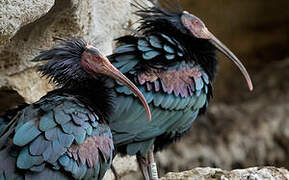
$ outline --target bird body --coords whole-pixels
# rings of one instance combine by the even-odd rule
[[[160,150],[165,144],[169,144],[188,130],[200,112],[203,112],[207,105],[211,95],[211,84],[212,80],[201,66],[190,60],[184,49],[183,45],[176,40],[164,34],[161,33],[157,34],[152,34],[141,37],[127,36],[119,39],[119,43],[125,44],[116,48],[113,55],[109,57],[115,66],[135,83],[144,95],[152,111],[152,122],[146,120],[145,113],[138,101],[134,101],[134,96],[130,90],[121,85],[116,86],[115,90],[117,94],[116,109],[113,116],[109,119],[109,123],[114,135],[114,142],[122,153],[132,155],[140,153],[144,156],[148,152],[150,145],[155,144],[155,150]],[[155,61],[159,63],[147,71],[141,68],[147,67],[137,67],[137,63],[144,63],[149,69],[150,65],[145,62]],[[211,52],[214,59],[214,52]]]
[[[47,179],[51,180],[68,179],[102,179],[106,171],[110,168],[114,155],[114,148],[111,131],[107,123],[107,120],[113,110],[114,93],[112,89],[113,85],[112,78],[116,79],[125,84],[137,94],[148,110],[148,107],[142,95],[132,83],[109,63],[108,59],[101,55],[99,51],[93,47],[88,45],[83,41],[73,38],[62,42],[50,50],[44,51],[33,60],[37,61],[50,60],[45,64],[40,66],[39,70],[42,74],[47,76],[58,85],[57,89],[50,92],[38,101],[32,104],[26,104],[14,110],[11,110],[0,118],[1,127],[0,136],[0,179]]]
[[[145,121],[145,114],[139,103],[135,99],[131,91],[119,83],[114,88],[117,99],[114,114],[108,121],[113,135],[113,139],[117,152],[126,155],[137,155],[137,159],[145,179],[153,179],[157,178],[157,173],[148,175],[148,166],[151,166],[151,172],[157,172],[153,160],[153,151],[158,151],[178,139],[188,131],[197,117],[205,111],[212,96],[212,84],[215,78],[218,61],[216,55],[216,49],[223,53],[237,65],[247,80],[250,90],[254,89],[251,80],[245,68],[236,56],[208,30],[203,22],[197,17],[183,10],[177,5],[170,6],[171,1],[161,1],[163,5],[167,6],[170,10],[162,7],[158,1],[151,1],[154,6],[146,7],[136,3],[133,5],[138,9],[136,13],[140,18],[138,27],[133,34],[121,37],[117,39],[117,46],[113,54],[108,57],[114,66],[127,76],[131,81],[135,83],[140,90],[144,95],[152,112],[152,121]]]
[[[116,109],[114,115],[109,120],[109,124],[112,130],[114,142],[119,152],[130,155],[141,154],[144,158],[150,147],[154,144],[156,150],[161,150],[164,146],[173,142],[189,130],[195,120],[200,113],[204,112],[212,95],[212,84],[216,71],[217,61],[214,47],[206,40],[195,38],[189,34],[183,33],[173,24],[169,23],[170,20],[177,22],[174,18],[180,18],[181,14],[160,14],[160,6],[147,9],[140,9],[139,14],[143,19],[140,29],[143,30],[140,34],[131,35],[122,37],[117,40],[119,45],[114,51],[112,55],[108,57],[112,63],[117,68],[134,82],[145,96],[152,112],[152,122],[145,121],[144,112],[139,103],[135,101],[132,92],[120,84],[114,88],[117,94]],[[149,23],[147,22],[155,17],[155,20]],[[156,15],[154,17],[153,10]]]

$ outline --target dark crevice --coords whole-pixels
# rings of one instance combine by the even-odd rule
[[[16,106],[25,102],[23,97],[17,93],[17,91],[11,89],[5,88],[0,88],[0,114],[1,114],[5,111]]]

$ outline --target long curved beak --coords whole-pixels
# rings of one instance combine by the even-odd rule
[[[97,55],[97,60],[92,63],[91,65],[96,67],[93,68],[98,73],[106,75],[120,82],[126,86],[135,93],[140,100],[144,107],[147,113],[148,119],[151,120],[151,114],[149,106],[145,98],[138,88],[124,75],[116,68],[113,66],[107,58],[108,57],[103,56],[97,49],[91,46],[89,46],[85,47],[94,53],[91,54],[96,55]]]
[[[207,34],[209,41],[220,51],[231,60],[235,63],[240,70],[244,76],[246,80],[250,91],[254,90],[253,89],[253,85],[250,76],[247,71],[243,64],[242,63],[224,44],[219,40],[210,32],[206,29],[205,30],[204,34]]]
[[[103,60],[104,65],[107,69],[106,75],[110,76],[110,77],[115,79],[117,80],[126,86],[134,92],[140,100],[144,107],[147,113],[148,119],[151,120],[151,114],[149,106],[145,98],[138,88],[125,76],[111,64],[109,60],[105,57],[103,57],[104,61]]]

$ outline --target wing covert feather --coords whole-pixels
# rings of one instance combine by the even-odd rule
[[[68,94],[51,97],[45,97],[24,109],[21,116],[17,121],[17,125],[14,130],[13,143],[19,147],[19,153],[16,157],[16,162],[17,168],[34,172],[39,172],[44,175],[48,168],[52,167],[56,171],[62,167],[75,178],[80,179],[85,177],[90,178],[101,178],[109,167],[112,161],[114,148],[112,139],[112,135],[109,127],[99,121],[99,117],[93,111],[90,107],[85,105],[76,98]]]

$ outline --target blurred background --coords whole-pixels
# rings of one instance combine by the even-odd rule
[[[182,3],[184,8],[202,19],[210,30],[236,54],[244,63],[253,80],[254,86],[254,92],[249,92],[243,77],[237,68],[230,61],[220,54],[219,72],[214,87],[214,97],[205,116],[197,119],[189,134],[183,139],[158,155],[162,172],[173,171],[180,171],[202,166],[218,167],[224,169],[230,169],[269,165],[289,168],[289,0],[283,0],[273,1],[253,0],[234,1],[230,0],[183,0]]]

